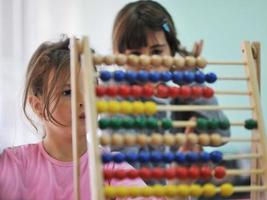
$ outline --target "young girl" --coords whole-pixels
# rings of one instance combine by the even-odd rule
[[[44,136],[42,141],[36,144],[30,144],[6,149],[0,156],[0,199],[7,200],[27,200],[31,199],[42,200],[60,200],[73,199],[73,174],[71,124],[71,103],[70,74],[70,60],[69,39],[64,39],[58,42],[46,42],[40,45],[33,55],[29,63],[26,75],[26,83],[23,104],[23,109],[26,116],[34,126],[33,118],[28,112],[28,105],[36,115],[43,126]],[[79,129],[78,132],[80,148],[79,152],[81,169],[80,174],[81,200],[90,199],[90,190],[88,166],[89,164],[87,153],[84,106],[81,96],[83,95],[78,93],[78,99],[79,107],[78,112],[79,118],[78,125]],[[127,180],[120,181],[112,179],[104,183],[107,185],[140,186],[146,186],[140,178],[133,181]],[[126,163],[119,165],[112,163],[104,166],[104,169],[130,169],[132,167]]]

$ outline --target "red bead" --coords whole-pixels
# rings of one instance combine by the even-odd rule
[[[146,168],[142,168],[139,170],[139,174],[142,179],[149,179],[151,177],[151,173],[150,169]]]
[[[202,97],[203,93],[203,88],[199,86],[193,86],[191,89],[192,96],[193,98],[197,98]]]
[[[215,168],[214,171],[214,175],[217,179],[221,179],[225,177],[226,173],[225,168],[221,166],[219,166]]]
[[[191,96],[191,88],[188,86],[181,86],[180,89],[180,96],[183,98],[187,98]]]
[[[169,96],[172,97],[178,97],[180,93],[180,88],[178,87],[171,86],[173,87],[169,87]]]
[[[164,177],[164,170],[160,168],[156,167],[157,168],[153,168],[151,171],[151,178],[158,179],[160,179]]]
[[[144,97],[152,97],[154,94],[154,89],[152,85],[148,84],[147,84],[143,86],[143,93]]]
[[[106,93],[108,96],[115,97],[117,95],[118,89],[116,86],[108,86],[106,89]]]
[[[102,86],[96,86],[96,95],[99,97],[101,97],[105,95],[106,93],[106,88]]]
[[[126,178],[126,174],[127,175],[125,170],[119,169],[114,172],[114,177],[118,179],[122,179]]]
[[[177,167],[176,170],[176,174],[177,178],[181,179],[182,180],[189,178],[188,177],[188,170],[184,167]]]
[[[213,97],[214,93],[214,90],[212,88],[208,87],[204,87],[203,90],[203,95],[205,98],[209,98]]]
[[[168,179],[174,179],[176,176],[176,172],[175,168],[167,168],[169,169],[165,169],[164,173],[165,175],[164,176]]]
[[[141,97],[141,96],[143,92],[143,91],[142,87],[137,85],[133,85],[131,88],[131,94],[132,96],[137,98],[140,97]]]
[[[192,179],[198,179],[200,175],[200,171],[198,167],[196,166],[192,166],[190,167],[188,173],[189,171],[189,177]]]
[[[212,176],[212,171],[208,166],[204,166],[202,167],[201,168],[200,173],[202,178],[205,179],[210,179]]]
[[[164,98],[168,97],[168,93],[169,93],[168,87],[167,87],[163,85],[159,85],[158,87],[157,85],[157,96],[161,98]]]
[[[122,97],[128,97],[130,93],[130,87],[126,85],[122,85],[120,86],[119,86],[118,90],[118,94]]]
[[[139,175],[139,174],[138,170],[134,169],[130,169],[132,170],[128,170],[127,175],[130,179],[134,179],[138,177]]]
[[[113,172],[113,170],[104,170],[104,178],[107,179],[112,179],[114,177]]]

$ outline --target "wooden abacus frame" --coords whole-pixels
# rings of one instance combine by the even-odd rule
[[[82,85],[84,99],[86,118],[86,124],[88,140],[89,143],[88,148],[90,164],[89,168],[90,172],[91,199],[103,200],[104,199],[103,183],[99,147],[99,139],[97,135],[97,117],[95,89],[95,82],[94,60],[96,60],[92,54],[89,47],[89,42],[87,37],[83,37],[79,40],[74,37],[71,40],[71,78],[72,100],[72,131],[73,151],[74,173],[74,195],[76,200],[80,199],[80,171],[78,152],[79,145],[77,138],[77,122],[78,118],[77,111],[77,92],[80,88],[79,85]],[[251,186],[234,187],[234,192],[242,192],[251,191],[251,200],[256,200],[267,199],[267,150],[264,123],[261,110],[259,88],[257,81],[259,78],[259,72],[257,75],[253,54],[260,56],[259,52],[254,51],[258,49],[259,44],[254,45],[253,52],[249,42],[243,42],[242,45],[243,61],[239,62],[223,62],[219,61],[209,62],[206,64],[235,65],[244,65],[247,74],[248,88],[248,94],[250,97],[251,106],[247,107],[200,106],[186,107],[188,106],[179,106],[177,109],[182,111],[189,110],[207,110],[230,109],[247,109],[252,110],[253,116],[258,122],[258,130],[253,132],[251,140],[253,154],[245,155],[240,155],[240,157],[259,158],[252,161],[252,170],[229,170],[229,174],[251,173]],[[158,106],[159,110],[163,109],[178,110],[173,106],[168,106],[162,107]],[[259,58],[258,56],[255,63],[259,65]],[[262,144],[259,145],[259,139]],[[77,78],[81,75],[81,79]]]

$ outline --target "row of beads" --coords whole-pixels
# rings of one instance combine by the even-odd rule
[[[164,168],[158,168],[160,167],[152,168],[145,168],[145,167],[138,169],[119,169],[115,170],[107,169],[104,170],[104,178],[107,179],[113,179],[113,178],[122,180],[123,179],[134,179],[140,177],[138,178],[147,179],[178,179],[183,180],[192,179],[196,180],[199,179],[203,179],[207,180],[213,177],[213,176],[218,179],[221,179],[225,177],[226,173],[225,167],[219,166],[213,169],[207,166],[197,167],[199,166],[192,166],[188,168],[179,166],[180,167]]]
[[[158,185],[146,187],[134,187],[116,186],[118,187],[110,186],[106,186],[104,190],[105,192],[105,196],[108,198],[114,198],[119,197],[123,198],[128,197],[140,197],[138,196],[147,197],[153,196],[160,197],[164,196],[169,197],[174,197],[179,196],[184,198],[190,196],[194,197],[198,197],[202,196],[207,198],[215,196],[218,192],[221,196],[226,197],[232,196],[234,192],[234,188],[232,184],[226,183],[222,185],[218,188],[216,188],[213,184],[207,183],[202,186],[197,184],[187,185],[183,184],[175,185],[170,185],[164,186]]]
[[[105,86],[96,86],[96,95],[99,97],[107,96],[112,97],[120,96],[121,97],[131,97],[138,98],[142,97],[147,98],[151,98],[152,96],[156,96],[162,98],[166,98],[170,97],[175,98],[179,97],[180,98],[199,98],[203,97],[205,98],[209,98],[213,97],[214,93],[213,89],[209,87],[191,86],[171,87],[163,85],[159,85],[156,87],[147,84],[147,85],[142,86],[138,85],[127,86],[129,85],[123,85],[115,86],[117,85]]]
[[[98,113],[105,113],[107,112],[115,114],[117,113],[128,114],[143,114],[152,115],[156,113],[157,112],[157,108],[156,103],[155,103],[151,101],[144,102],[138,101],[131,102],[125,101],[120,102],[116,101],[98,101],[96,104]]]
[[[117,163],[121,163],[125,161],[130,163],[133,162],[138,162],[145,163],[149,162],[156,163],[163,162],[168,163],[175,162],[179,164],[191,163],[195,163],[200,161],[202,162],[206,162],[211,161],[214,163],[219,163],[222,161],[223,157],[222,153],[219,151],[214,151],[210,153],[205,152],[205,151],[197,153],[198,152],[188,152],[184,153],[180,152],[172,153],[173,152],[163,153],[158,151],[146,152],[148,151],[143,151],[139,153],[135,153],[131,152],[125,154],[123,153],[118,153],[114,154],[110,153],[103,153],[102,156],[102,162],[105,163],[113,162]]]
[[[197,67],[203,68],[206,66],[207,62],[204,58],[200,57],[194,58],[196,57],[191,56],[181,57],[161,56],[155,55],[150,56],[144,55],[136,56],[138,55],[129,55],[119,54],[117,55],[106,55],[108,56],[95,55],[93,56],[93,60],[95,65],[103,64],[110,65],[115,64],[119,65],[123,65],[127,64],[133,66],[146,66],[150,65],[157,66],[163,66],[170,67],[174,65],[177,69]]]
[[[214,83],[217,79],[217,78],[216,74],[212,73],[212,72],[205,74],[199,71],[195,72],[187,71],[182,72],[180,71],[169,72],[171,71],[159,72],[153,71],[147,72],[142,70],[138,71],[131,71],[125,72],[121,70],[117,70],[113,72],[112,72],[104,70],[100,72],[99,77],[102,81],[106,82],[111,80],[111,79],[115,81],[115,82],[119,82],[126,81],[131,83],[138,82],[147,82],[149,81],[155,83],[160,81],[165,82],[167,82],[171,80],[175,83],[180,84],[189,84],[195,82],[201,84],[205,82],[210,83]]]
[[[192,133],[187,134],[179,133],[174,135],[172,134],[166,134],[162,135],[157,133],[152,134],[151,136],[147,136],[146,134],[140,134],[136,135],[130,134],[123,135],[115,133],[111,135],[107,134],[100,136],[100,144],[104,146],[110,145],[115,146],[132,146],[137,145],[144,146],[148,144],[155,145],[166,145],[170,146],[177,145],[182,145],[187,143],[193,145],[198,144],[202,146],[219,146],[223,144],[224,143],[223,139],[221,135],[216,133],[210,134],[203,133],[199,135]]]

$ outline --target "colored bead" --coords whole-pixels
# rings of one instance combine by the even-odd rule
[[[183,71],[183,82],[187,83],[188,84],[192,83],[195,79],[195,77],[194,73],[189,71],[185,71],[184,73]]]
[[[160,77],[161,81],[166,82],[170,81],[172,78],[172,73],[168,71],[165,72],[161,72],[160,76],[161,75]]]
[[[198,167],[196,166],[191,166],[188,171],[189,175],[189,178],[194,179],[198,179],[200,175],[200,171]]]
[[[206,180],[210,179],[212,177],[212,173],[211,169],[207,166],[203,166],[202,168],[201,166],[200,173],[201,177]]]
[[[121,85],[118,87],[118,91],[117,92],[119,96],[124,97],[128,97],[130,93],[131,89],[129,86],[125,85]]]
[[[147,135],[143,134],[138,134],[136,138],[137,143],[141,146],[145,146],[148,142],[149,140]]]
[[[141,195],[140,191],[140,187],[130,187],[129,186],[128,191],[129,196],[133,197],[137,197]]]
[[[110,65],[115,63],[115,57],[112,55],[106,55],[108,56],[104,56],[103,60],[106,65]]]
[[[111,144],[114,146],[123,146],[124,142],[124,139],[122,135],[116,133],[112,135],[111,138]]]
[[[111,170],[105,169],[104,172],[104,178],[107,179],[112,179],[114,176],[113,170]]]
[[[136,144],[136,137],[135,136],[130,134],[126,134],[124,138],[124,144],[127,146],[132,146]]]
[[[211,162],[212,161],[215,163],[220,163],[222,161],[223,155],[220,151],[214,151],[210,153]]]
[[[179,96],[180,94],[180,88],[179,88],[175,86],[170,86],[169,89],[169,96],[175,98]]]
[[[213,130],[217,129],[219,125],[219,121],[215,119],[208,119],[207,121],[207,125],[209,130]]]
[[[205,163],[206,162],[210,161],[210,154],[206,152],[202,151],[204,152],[200,152],[199,155],[199,159],[200,161]]]
[[[120,109],[121,107],[121,113],[126,114],[131,114],[132,112],[132,110],[133,108],[131,103],[126,101],[123,101],[119,104],[121,105]]]
[[[175,56],[173,62],[175,63],[172,63],[176,66],[176,70],[177,68],[178,70],[184,67],[185,65],[185,59],[183,57],[179,57]]]
[[[100,55],[94,54],[93,57],[93,61],[94,65],[99,65],[103,63],[103,57]]]
[[[142,82],[146,82],[148,79],[148,72],[142,70],[137,72],[137,77],[136,77],[138,81]]]
[[[180,87],[180,94],[181,98],[189,98],[191,95],[191,87],[184,85]]]
[[[149,102],[145,102],[144,105],[144,110],[145,114],[150,115],[152,115],[156,113],[157,111],[157,104],[151,101],[147,101]]]
[[[172,121],[166,118],[164,119],[162,119],[161,122],[161,127],[166,130],[169,129],[173,128],[172,127]]]
[[[125,78],[125,72],[120,70],[116,71],[115,71],[113,75],[114,76],[114,80],[117,82],[120,82],[124,80]]]
[[[105,186],[104,189],[105,197],[109,199],[115,198],[116,196],[116,189],[115,191],[114,187],[110,186]]]
[[[139,172],[135,169],[131,169],[129,170],[128,171],[127,175],[130,179],[134,179],[138,177],[139,176]]]
[[[205,81],[205,74],[202,72],[201,71],[197,71],[195,74],[195,82],[199,83],[200,84],[204,83]]]
[[[98,127],[101,129],[107,129],[110,125],[110,120],[105,118],[101,118],[103,119],[99,119],[98,122]]]
[[[143,88],[141,86],[137,85],[133,85],[131,88],[131,93],[130,91],[131,95],[132,96],[136,98],[142,97],[141,96],[143,92]]]
[[[208,98],[210,98],[214,96],[214,90],[213,89],[208,87],[204,87],[202,91],[203,93],[203,97]]]
[[[127,197],[128,193],[128,188],[127,188],[123,186],[116,186],[116,188],[117,192],[116,190],[117,197],[121,197],[122,198]]]
[[[214,170],[214,175],[217,179],[221,179],[225,177],[226,173],[225,168],[221,166],[217,166]]]
[[[187,179],[188,177],[188,170],[184,167],[177,167],[176,170],[176,175],[178,179],[183,180]]]
[[[169,133],[163,135],[163,143],[168,146],[171,146],[175,144],[175,140],[173,135],[171,134],[167,134]]]
[[[169,169],[165,169],[165,177],[168,179],[174,179],[176,176],[176,172],[175,168],[167,168]]]
[[[123,128],[129,129],[134,127],[134,119],[133,119],[129,117],[125,117],[127,118],[122,118],[122,120],[121,124]]]
[[[102,157],[102,162],[104,163],[108,163],[112,161],[113,159],[113,158],[112,154],[107,153],[103,153],[105,154],[102,154],[101,159]]]
[[[195,57],[191,56],[186,56],[185,59],[185,66],[191,68],[195,67],[196,65],[196,61]]]
[[[208,134],[202,133],[200,134],[198,140],[199,138],[199,144],[202,146],[208,146],[210,143],[210,136]]]
[[[119,112],[121,107],[119,102],[115,101],[111,101],[109,102],[108,103],[108,111],[111,113],[118,113]]]
[[[193,133],[190,133],[186,135],[186,139],[188,143],[188,144],[193,145],[197,144],[198,142],[198,136],[197,135]]]
[[[165,188],[165,192],[166,196],[171,197],[175,197],[177,194],[177,190],[176,186],[172,185],[167,185]]]
[[[161,134],[155,133],[151,135],[151,138],[150,143],[154,145],[162,145],[163,141],[163,138]]]
[[[126,178],[127,177],[126,170],[120,169],[118,169],[114,171],[114,177],[116,177],[116,178],[121,180]]]
[[[138,160],[138,154],[137,154],[133,152],[128,152],[127,154],[126,152],[125,159],[126,161],[130,163],[135,162]]]
[[[135,83],[137,79],[136,76],[137,78],[137,73],[132,71],[128,71],[127,73],[126,71],[125,78],[129,83]]]
[[[110,119],[109,126],[113,128],[113,129],[117,129],[121,128],[122,121],[121,118],[115,117],[114,117]]]
[[[217,78],[216,74],[215,74],[211,72],[212,73],[207,73],[205,76],[205,78],[206,82],[210,83],[214,83],[217,79]]]
[[[188,197],[190,194],[190,190],[189,186],[184,184],[181,184],[177,186],[178,188],[178,195],[182,197]]]
[[[225,120],[221,120],[219,123],[219,125],[220,129],[225,130],[229,129],[230,127],[230,123],[228,119],[223,119]]]
[[[113,161],[117,163],[121,163],[121,162],[125,161],[125,155],[121,153],[117,153],[113,155]]]
[[[101,71],[100,74],[100,79],[105,82],[105,81],[109,81],[110,80],[112,76],[110,72],[108,71]]]
[[[211,134],[210,138],[210,142],[211,146],[218,146],[222,145],[223,142],[222,139],[221,135],[217,133],[213,134]]]
[[[220,186],[220,192],[221,196],[225,197],[229,197],[232,196],[233,192],[234,194],[234,189],[232,184],[226,183]]]
[[[146,187],[139,188],[141,196],[145,197],[149,197],[154,195],[153,192],[153,188],[148,186]]]
[[[149,129],[154,129],[158,128],[158,124],[157,119],[153,117],[149,117],[148,119],[147,117],[146,123],[146,127]]]
[[[127,62],[127,57],[123,54],[119,54],[117,55],[116,55],[115,59],[115,63],[118,65],[125,65]]]
[[[143,163],[145,163],[149,161],[150,160],[150,156],[148,152],[143,151],[141,152],[140,152],[138,156],[138,160]]]
[[[192,97],[194,98],[198,98],[202,97],[203,93],[203,88],[199,86],[193,86],[191,89]]]
[[[212,197],[216,195],[216,187],[212,184],[208,183],[204,185],[203,188],[203,196],[206,197]]]
[[[154,89],[152,85],[148,84],[147,84],[143,86],[143,96],[147,98],[149,98],[153,96],[154,94]]]
[[[162,169],[158,167],[155,167],[151,169],[151,178],[157,179],[161,179],[164,178],[164,173],[163,169]]]
[[[158,72],[152,71],[154,72],[149,72],[148,77],[148,78],[151,82],[155,83],[159,81],[161,77],[161,74]]]
[[[187,162],[192,163],[193,163],[197,161],[198,161],[199,157],[197,153],[193,152],[189,152],[185,154]]]
[[[199,56],[196,58],[196,63],[197,67],[202,68],[203,68],[207,65],[207,61],[203,58]]]
[[[150,156],[150,160],[155,163],[158,163],[162,161],[162,156],[161,152],[157,151],[152,151]]]
[[[110,144],[111,142],[111,140],[110,135],[106,134],[105,134],[101,136],[100,139],[100,143],[102,146],[106,146]]]
[[[139,169],[139,176],[143,179],[147,179],[151,178],[151,170],[147,168],[143,167],[144,168]]]
[[[186,138],[184,134],[183,133],[179,133],[175,135],[175,142],[177,145],[181,145],[185,144],[186,140]]]
[[[145,128],[146,124],[146,121],[144,117],[136,117],[134,122],[134,126],[137,128],[141,129]]]
[[[139,63],[139,57],[135,55],[131,54],[133,55],[129,55],[127,59],[127,63],[132,66],[137,66]]]
[[[161,185],[154,185],[153,187],[152,185],[153,191],[153,195],[157,197],[161,197],[164,196],[164,192],[165,194],[164,189]]]
[[[96,90],[95,90],[97,98],[98,97],[103,97],[106,93],[106,88],[102,86],[96,86]]]
[[[207,120],[203,118],[197,118],[196,123],[197,128],[203,130],[207,130],[208,124]]]
[[[168,153],[164,153],[162,157],[162,160],[166,163],[171,163],[174,159],[174,154],[170,152],[166,152]]]
[[[100,113],[107,112],[108,108],[108,103],[104,101],[98,101],[97,104],[97,111]]]
[[[174,73],[173,71],[172,78],[173,82],[177,84],[182,84],[183,82],[183,73],[179,71],[175,71]]]
[[[245,128],[251,130],[252,129],[256,129],[257,127],[257,121],[253,119],[248,119],[246,120],[245,121]]]
[[[201,186],[196,184],[192,184],[190,187],[190,195],[193,197],[200,197],[202,195],[203,191]]]
[[[113,85],[106,88],[106,94],[111,97],[115,97],[117,95],[118,89],[116,86]]]
[[[151,58],[151,64],[155,66],[158,66],[162,64],[162,58],[160,56],[156,55],[152,55]]]
[[[167,87],[163,85],[158,85],[157,88],[156,96],[161,98],[165,98],[168,97],[168,91],[169,93],[168,88],[169,87]]]
[[[181,164],[185,163],[186,159],[185,155],[182,153],[176,152],[174,156],[174,160],[178,163],[176,164]]]
[[[136,101],[132,103],[133,110],[133,114],[143,114],[144,112],[144,104],[143,103],[139,101]]]
[[[150,57],[146,55],[140,55],[139,60],[139,64],[142,66],[147,66],[151,64]]]
[[[173,58],[170,56],[164,55],[162,59],[162,64],[167,67],[171,67],[172,66],[174,61],[173,62]]]

